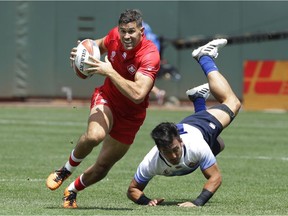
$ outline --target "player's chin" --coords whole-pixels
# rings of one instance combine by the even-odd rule
[[[175,165],[179,164],[180,160],[178,159],[174,159],[176,160],[172,160],[168,161],[173,165]]]
[[[123,44],[124,48],[127,50],[132,50],[135,46],[133,44],[129,43],[130,44],[124,43]]]

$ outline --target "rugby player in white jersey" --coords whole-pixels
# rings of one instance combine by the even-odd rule
[[[216,155],[220,153],[224,148],[224,142],[219,136],[222,130],[230,124],[237,114],[241,106],[241,103],[234,93],[226,79],[222,76],[213,60],[218,56],[218,50],[227,44],[227,39],[216,39],[197,49],[192,52],[192,56],[197,60],[207,78],[208,83],[189,90],[186,93],[194,105],[195,113],[183,119],[180,123],[164,122],[156,126],[151,132],[151,136],[156,144],[145,157],[138,167],[136,172],[129,186],[127,193],[128,198],[139,205],[144,205],[155,206],[163,202],[164,198],[148,198],[143,192],[148,183],[155,175],[174,176],[186,175],[192,173],[199,167],[207,180],[205,183],[199,196],[178,204],[181,207],[190,207],[203,206],[214,194],[220,186],[222,181],[221,173],[216,161]],[[207,110],[205,102],[209,95],[210,92],[220,104],[211,107]]]

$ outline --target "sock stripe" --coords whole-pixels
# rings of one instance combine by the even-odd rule
[[[82,174],[75,180],[74,185],[76,190],[79,191],[84,190],[86,187],[83,182],[82,179],[83,174]]]
[[[72,150],[72,152],[70,156],[73,161],[76,162],[80,162],[84,159],[79,159],[74,156],[74,150]]]
[[[73,150],[70,155],[69,160],[69,164],[74,167],[79,165],[82,161],[84,159],[79,159],[74,156],[74,150]]]
[[[69,164],[72,166],[77,166],[82,162],[77,162],[73,161],[72,157],[70,155],[69,160]]]
[[[199,63],[202,69],[206,76],[207,76],[209,72],[214,71],[219,71],[212,57],[208,56],[203,56],[199,59]]]

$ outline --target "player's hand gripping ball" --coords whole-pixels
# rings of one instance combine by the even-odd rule
[[[78,44],[77,49],[77,50],[73,66],[73,68],[77,76],[83,79],[85,79],[92,76],[93,75],[89,75],[85,70],[90,67],[90,66],[84,63],[87,61],[89,61],[89,55],[90,55],[97,59],[100,59],[100,55],[101,56],[99,48],[95,41],[90,39],[85,39]]]

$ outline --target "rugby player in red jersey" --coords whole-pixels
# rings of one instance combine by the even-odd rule
[[[107,53],[105,61],[97,60],[92,57],[88,63],[92,67],[88,69],[90,74],[98,74],[106,77],[103,85],[99,87],[95,88],[91,101],[87,131],[80,137],[67,162],[58,170],[50,174],[45,183],[49,189],[54,190],[60,187],[64,180],[68,178],[85,157],[97,146],[103,141],[103,144],[95,163],[88,168],[67,187],[64,192],[64,208],[77,208],[76,199],[77,193],[89,186],[98,182],[105,177],[114,164],[124,156],[133,142],[136,134],[146,118],[146,109],[148,105],[149,94],[154,84],[156,76],[160,66],[160,57],[156,46],[150,41],[146,39],[142,25],[142,15],[140,11],[136,9],[128,9],[121,14],[118,22],[118,26],[112,29],[105,37],[95,40],[100,49],[101,54]],[[71,52],[70,59],[73,63],[77,49],[74,47]]]

